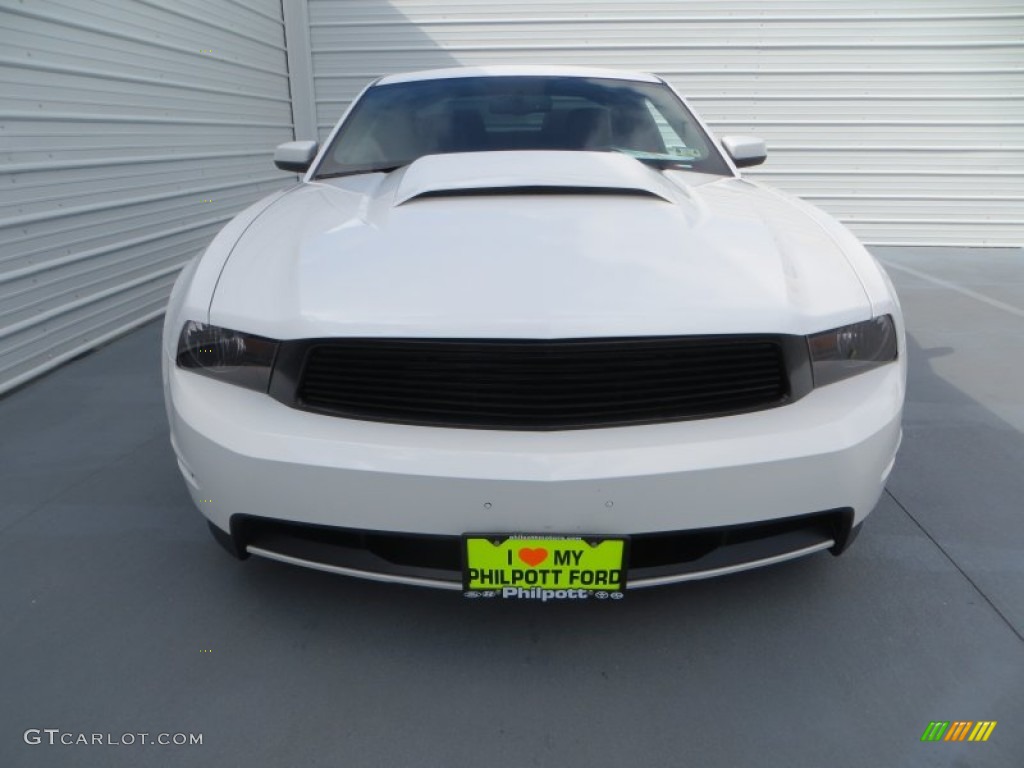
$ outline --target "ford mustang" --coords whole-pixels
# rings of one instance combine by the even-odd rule
[[[182,272],[169,299],[162,344],[163,378],[174,451],[188,490],[216,538],[229,552],[377,580],[458,590],[471,597],[550,600],[619,598],[632,589],[714,576],[848,547],[880,497],[900,442],[906,371],[904,327],[896,295],[883,269],[843,225],[806,202],[741,175],[738,169],[765,161],[765,144],[752,136],[714,137],[667,82],[654,75],[594,69],[507,66],[439,70],[382,77],[362,91],[323,144],[297,141],[278,146],[274,162],[302,180],[239,213]]]

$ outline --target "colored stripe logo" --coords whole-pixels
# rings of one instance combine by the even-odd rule
[[[932,721],[928,725],[921,737],[920,741],[975,741],[980,742],[988,740],[997,724],[997,721]]]

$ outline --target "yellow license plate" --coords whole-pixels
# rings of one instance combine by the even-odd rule
[[[628,539],[621,537],[585,536],[503,535],[467,534],[463,537],[464,549],[463,585],[466,596],[548,600],[622,597],[626,584]]]

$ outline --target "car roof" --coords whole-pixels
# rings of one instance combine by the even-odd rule
[[[547,65],[490,65],[492,66],[444,68],[395,74],[380,78],[374,85],[381,85],[426,80],[472,77],[524,76],[546,76],[617,79],[647,82],[661,82],[660,78],[652,74],[611,69]]]

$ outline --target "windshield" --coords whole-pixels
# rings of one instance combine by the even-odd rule
[[[511,150],[565,150],[622,152],[660,168],[680,168],[728,176],[732,173],[704,131],[673,92],[664,84],[613,79],[554,76],[496,76],[434,79],[381,85],[369,88],[342,125],[317,170],[316,178],[376,171],[389,171],[429,154]]]

